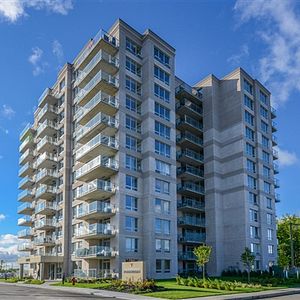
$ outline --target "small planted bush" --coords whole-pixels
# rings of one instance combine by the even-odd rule
[[[44,280],[32,279],[28,279],[24,281],[24,284],[38,284],[39,285],[44,283],[45,281]]]

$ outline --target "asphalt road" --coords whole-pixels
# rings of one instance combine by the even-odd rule
[[[78,294],[66,291],[58,291],[39,288],[35,288],[23,286],[5,285],[0,284],[0,299],[3,300],[55,300],[75,300],[98,299],[107,300],[118,299],[116,298],[112,298],[89,295]]]
[[[296,295],[283,296],[279,297],[269,298],[267,299],[280,300],[299,300],[300,298],[300,294],[296,294]]]

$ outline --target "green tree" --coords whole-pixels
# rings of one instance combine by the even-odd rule
[[[244,251],[241,255],[241,260],[246,268],[247,268],[248,278],[248,283],[250,283],[250,276],[251,268],[254,263],[255,259],[255,256],[247,246]]]
[[[212,249],[212,247],[211,246],[203,245],[204,246],[199,246],[194,249],[193,252],[196,257],[196,262],[198,266],[202,268],[203,279],[205,279],[205,264],[209,262],[210,257]]]
[[[282,268],[286,268],[292,265],[291,252],[291,242],[290,229],[292,232],[292,238],[294,253],[294,262],[295,266],[300,267],[300,217],[293,215],[285,215],[284,217],[280,218],[277,222],[278,227],[277,231],[278,245],[278,263]]]

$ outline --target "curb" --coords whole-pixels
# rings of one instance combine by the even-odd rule
[[[300,294],[300,290],[296,291],[285,291],[274,293],[272,293],[261,295],[244,296],[238,297],[226,298],[226,300],[246,300],[261,299],[265,299],[269,298],[285,296],[292,295]]]

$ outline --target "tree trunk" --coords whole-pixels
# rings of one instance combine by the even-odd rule
[[[250,268],[248,268],[248,283],[250,283]]]

